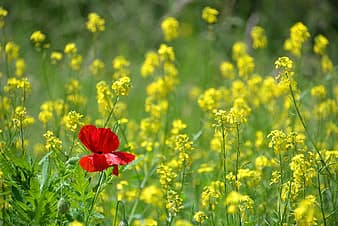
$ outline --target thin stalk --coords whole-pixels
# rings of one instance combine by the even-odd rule
[[[318,189],[318,193],[320,200],[320,207],[323,220],[323,222],[324,226],[326,226],[327,225],[326,220],[324,209],[323,203],[323,199],[321,189],[321,184],[320,180],[319,169],[317,169],[317,175]]]
[[[118,213],[118,208],[121,201],[118,201],[116,205],[115,215],[114,220],[113,226],[116,226],[117,215]]]
[[[224,195],[226,196],[227,191],[226,178],[227,171],[226,158],[226,154],[225,139],[225,134],[224,125],[222,124],[221,130],[222,134],[221,149],[222,149],[223,157],[223,172],[224,188]],[[226,217],[227,223],[229,226],[229,218],[227,213],[226,212]],[[227,204],[225,204],[225,209],[227,209]]]
[[[133,216],[137,208],[139,201],[139,199],[135,199],[135,201],[132,208],[130,215],[129,213],[128,224],[131,224],[131,222],[133,218]],[[147,181],[149,177],[150,176],[151,176],[155,170],[157,168],[153,168],[155,169],[151,170],[150,175],[149,174],[145,174],[145,176],[141,184],[140,185],[140,189],[138,193],[139,193],[138,196],[139,196]]]
[[[235,179],[235,188],[238,193],[239,189],[237,185],[238,177],[239,160],[240,148],[239,149],[240,143],[239,138],[240,140],[239,131],[239,124],[237,124],[236,127],[237,143],[236,158]],[[242,224],[240,211],[238,214],[239,221],[239,225],[241,226]]]
[[[85,225],[88,226],[90,221],[90,218],[92,214],[93,208],[97,199],[98,195],[100,192],[102,184],[104,177],[105,172],[103,171],[101,171],[99,180],[96,192],[95,193],[94,198],[92,200],[91,205],[90,205],[88,214],[85,221]]]
[[[282,158],[281,153],[279,153],[279,158],[280,174],[280,183],[279,200],[278,211],[279,215],[279,219],[281,219],[281,226],[282,226],[283,218],[283,214],[281,214],[281,205],[282,201],[281,197],[282,191],[282,187],[284,182],[283,181],[283,175]]]
[[[237,184],[238,177],[238,173],[239,159],[239,152],[240,154],[239,145],[239,126],[237,123],[236,128],[237,141],[236,148],[236,158],[235,173],[235,180]],[[238,188],[236,184],[235,184],[235,188],[238,193]]]
[[[227,192],[226,179],[227,169],[226,160],[226,156],[227,152],[226,154],[225,141],[225,132],[224,127],[222,124],[221,130],[222,136],[221,147],[223,155],[222,158],[223,156],[223,177],[225,194]]]
[[[323,166],[331,178],[332,178],[332,175],[323,158],[311,135],[310,135],[309,131],[301,114],[295,98],[293,89],[292,88],[291,84],[289,84],[289,88],[290,90],[293,103],[296,110],[297,115],[300,120],[303,127],[308,138],[309,138],[310,142],[319,156],[320,158],[320,160]]]
[[[109,122],[109,121],[113,114],[113,112],[117,103],[119,99],[119,96],[117,96],[114,103],[108,116],[105,122],[103,127],[105,128]]]

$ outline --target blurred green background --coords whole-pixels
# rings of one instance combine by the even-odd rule
[[[235,41],[246,41],[250,47],[250,30],[255,24],[265,28],[268,39],[268,48],[257,52],[250,50],[255,59],[256,71],[263,76],[271,75],[273,68],[273,62],[280,56],[288,54],[283,49],[283,42],[289,35],[289,28],[297,22],[301,21],[308,27],[311,37],[306,46],[308,52],[312,52],[313,37],[320,33],[326,36],[329,40],[328,54],[332,60],[334,65],[337,65],[338,53],[338,2],[334,0],[278,0],[274,1],[262,0],[227,0],[223,1],[215,0],[211,1],[199,0],[151,0],[147,1],[141,0],[90,1],[80,0],[3,0],[1,5],[10,12],[6,19],[6,32],[8,40],[13,40],[20,45],[21,49],[20,53],[27,63],[27,71],[35,89],[28,105],[33,105],[33,115],[38,114],[40,104],[48,98],[42,94],[45,90],[42,77],[40,55],[35,50],[29,39],[33,31],[40,30],[46,34],[51,44],[51,50],[63,51],[64,46],[69,42],[75,42],[78,47],[80,54],[84,56],[84,67],[88,67],[94,56],[93,52],[105,62],[107,70],[104,78],[110,82],[112,73],[111,62],[114,57],[121,55],[127,58],[131,63],[133,87],[128,98],[129,117],[137,120],[144,117],[144,99],[145,87],[149,82],[140,77],[140,66],[144,59],[144,55],[151,50],[156,50],[163,41],[160,25],[165,16],[174,16],[179,20],[181,28],[181,38],[168,44],[174,46],[177,57],[177,64],[181,83],[177,90],[177,100],[173,115],[177,114],[189,122],[192,112],[199,111],[196,103],[192,104],[187,93],[195,84],[203,89],[224,83],[218,69],[220,63],[224,60],[231,60],[231,48]],[[208,28],[206,24],[201,18],[201,11],[206,6],[211,6],[220,11],[219,22],[213,26],[215,36],[213,42],[208,44],[206,39]],[[86,30],[85,25],[89,12],[95,12],[105,19],[107,29],[99,36],[94,44],[92,34]],[[62,82],[66,81],[69,74],[49,68],[50,73],[66,79],[56,81],[62,83],[54,83],[55,98],[63,98]],[[84,92],[88,97],[88,106],[96,106],[95,94],[95,85],[88,82],[84,86]],[[302,72],[311,82],[316,75],[309,63]],[[203,74],[207,74],[209,81],[205,83]],[[91,114],[93,110],[88,107],[86,114]],[[197,131],[198,125],[192,125],[193,130]],[[205,70],[206,60],[209,67]],[[84,76],[89,74],[88,69]],[[206,55],[206,50],[211,52]]]
[[[333,59],[337,59],[336,42],[338,35],[338,2],[334,0],[278,0],[274,1],[264,0],[227,0],[223,1],[217,0],[210,1],[200,0],[152,0],[148,1],[138,0],[89,1],[81,0],[14,0],[3,0],[1,4],[9,11],[8,24],[11,24],[9,33],[21,44],[30,43],[26,41],[32,32],[39,29],[48,35],[53,47],[62,49],[67,41],[76,41],[82,51],[88,50],[88,45],[91,40],[89,32],[84,28],[88,13],[95,11],[106,20],[106,30],[99,40],[110,48],[104,48],[112,54],[117,52],[129,58],[140,58],[148,50],[158,46],[162,39],[159,26],[162,18],[169,15],[177,17],[184,24],[191,27],[192,36],[205,29],[204,24],[200,17],[202,8],[208,5],[214,7],[220,11],[220,20],[222,24],[217,27],[220,37],[232,45],[233,33],[244,34],[248,27],[257,24],[265,28],[270,41],[269,50],[275,52],[281,50],[280,45],[287,36],[289,28],[296,22],[301,21],[308,27],[312,36],[322,32],[330,41],[331,52],[329,53]]]

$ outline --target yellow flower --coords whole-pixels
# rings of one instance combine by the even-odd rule
[[[323,73],[327,73],[331,72],[333,68],[333,64],[331,60],[328,56],[329,55],[323,55],[321,59],[321,68]]]
[[[82,124],[81,120],[83,117],[83,115],[75,111],[70,111],[63,117],[62,122],[65,125],[66,129],[72,132],[76,132],[78,129],[83,123]]]
[[[130,63],[125,57],[121,56],[119,56],[115,57],[112,61],[112,65],[115,70],[123,69],[124,68],[129,67]]]
[[[0,7],[0,29],[4,27],[5,24],[4,19],[8,14],[8,11],[1,6]]]
[[[124,96],[128,95],[129,90],[131,86],[131,81],[129,77],[125,76],[116,81],[112,84],[112,89],[116,94],[116,95],[120,96]]]
[[[303,23],[299,22],[295,24],[290,28],[290,38],[286,39],[286,40],[284,43],[284,49],[290,52],[294,55],[299,57],[300,55],[301,57],[301,49],[304,42],[310,37],[310,33],[308,32],[307,28]]]
[[[324,99],[326,96],[326,89],[324,85],[318,85],[320,86],[316,86],[311,89],[311,96],[321,99]]]
[[[241,57],[247,55],[247,45],[243,42],[236,42],[232,47],[232,59],[236,61]]]
[[[252,45],[254,49],[265,48],[267,45],[267,38],[265,32],[265,31],[262,27],[258,26],[254,26],[251,31],[251,37],[253,42]]]
[[[57,62],[61,61],[63,56],[62,53],[57,51],[53,51],[50,56],[51,62],[52,64],[56,64]]]
[[[26,67],[26,65],[24,59],[20,58],[16,60],[16,65],[15,63],[16,69],[16,70],[15,74],[19,77],[20,77],[24,74]]]
[[[140,200],[144,201],[147,204],[153,205],[158,207],[162,205],[163,197],[163,193],[161,189],[154,185],[152,185],[145,187],[142,191],[140,196]]]
[[[175,60],[175,55],[173,47],[169,46],[165,44],[161,44],[158,50],[158,54],[159,54],[161,60],[163,61],[167,61],[171,62]]]
[[[202,11],[202,19],[208,23],[211,24],[213,24],[217,22],[217,17],[219,13],[217,10],[208,6],[206,7],[204,7]]]
[[[317,205],[315,196],[311,195],[309,195],[299,202],[297,207],[294,211],[295,218],[298,226],[304,226],[317,225],[316,220],[317,222],[316,216],[315,218],[316,212],[316,205]]]
[[[90,71],[94,74],[92,75],[97,75],[99,73],[103,70],[105,66],[104,62],[100,61],[102,60],[96,59],[95,59],[90,66]]]
[[[40,48],[43,42],[45,41],[46,37],[41,31],[36,31],[34,32],[33,32],[30,38],[30,39],[34,44],[36,48]]]
[[[7,43],[6,43],[5,47],[5,51],[7,58],[8,61],[11,61],[15,59],[19,56],[19,49],[20,49],[18,45],[15,43],[11,41]]]
[[[144,62],[141,67],[141,75],[142,77],[146,77],[152,75],[153,75],[154,72],[157,66],[158,68],[159,64],[159,57],[157,53],[152,51],[146,54]]]
[[[176,221],[174,225],[175,226],[193,226],[193,224],[186,220],[179,219],[177,220]]]
[[[316,54],[320,55],[324,55],[326,51],[326,47],[327,47],[329,43],[328,39],[324,36],[320,34],[316,36],[314,40],[315,40],[314,47],[313,45],[313,50]]]
[[[237,65],[239,76],[242,77],[247,78],[253,71],[255,67],[254,58],[248,55],[246,55],[239,57],[237,60]]]
[[[165,40],[167,41],[171,41],[177,38],[179,34],[178,31],[179,27],[179,23],[177,19],[173,17],[169,17],[165,19],[164,19],[162,23],[161,24],[162,31],[164,35]]]
[[[47,150],[54,149],[58,150],[62,150],[62,141],[58,138],[55,136],[53,132],[48,130],[47,132],[43,134],[43,136],[45,139],[45,147]]]
[[[83,59],[81,55],[77,54],[71,57],[69,65],[70,65],[71,69],[74,69],[72,70],[76,71],[80,70]]]
[[[220,64],[220,71],[222,76],[227,79],[234,79],[235,75],[234,67],[232,63],[225,61]]]
[[[87,30],[93,33],[100,32],[104,31],[105,29],[105,20],[102,18],[96,13],[90,13],[88,16],[88,20],[86,24],[86,26]]]
[[[75,221],[70,222],[68,226],[83,226],[84,224],[80,222],[75,220]]]
[[[66,44],[66,45],[64,49],[64,53],[67,54],[73,54],[77,53],[77,48],[75,43],[70,43]]]
[[[295,41],[301,43],[305,42],[310,36],[310,33],[309,33],[307,28],[303,23],[299,22],[295,24],[290,28],[290,38]]]
[[[209,218],[208,217],[203,211],[199,211],[195,213],[193,217],[194,220],[198,223],[202,223]]]

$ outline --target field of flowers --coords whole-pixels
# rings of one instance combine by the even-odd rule
[[[145,23],[147,17],[141,17],[139,24],[133,24],[133,35],[127,40],[118,40],[132,25],[119,21],[117,16],[87,8],[81,26],[69,26],[74,30],[67,30],[67,20],[58,31],[51,29],[49,33],[42,29],[44,21],[28,33],[11,19],[11,9],[0,5],[0,216],[0,225],[67,225],[71,226],[92,225],[132,226],[255,225],[316,225],[333,226],[338,224],[338,155],[337,126],[338,112],[337,56],[330,47],[337,48],[337,40],[330,40],[325,33],[314,32],[301,20],[288,24],[288,28],[279,32],[284,35],[280,43],[268,37],[270,27],[263,27],[254,16],[245,21],[235,17],[229,19],[220,4],[195,6],[185,17],[183,7],[190,8],[188,3],[184,6],[178,4],[167,12],[159,11],[161,20],[156,23]],[[152,33],[139,35],[145,24]],[[233,26],[241,26],[245,29],[232,30]],[[17,6],[9,7],[15,11]]]

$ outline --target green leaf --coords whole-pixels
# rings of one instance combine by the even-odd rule
[[[54,152],[52,151],[49,152],[45,155],[43,156],[41,160],[40,160],[38,164],[39,166],[43,164],[44,162],[45,161],[49,159],[49,156]]]
[[[41,194],[43,190],[49,175],[49,158],[47,157],[43,162],[41,176],[40,181],[39,179],[40,185],[40,192]]]
[[[125,171],[136,165],[145,158],[144,157],[143,155],[142,157],[140,157],[133,161],[129,164],[128,164],[124,167],[122,171]]]

